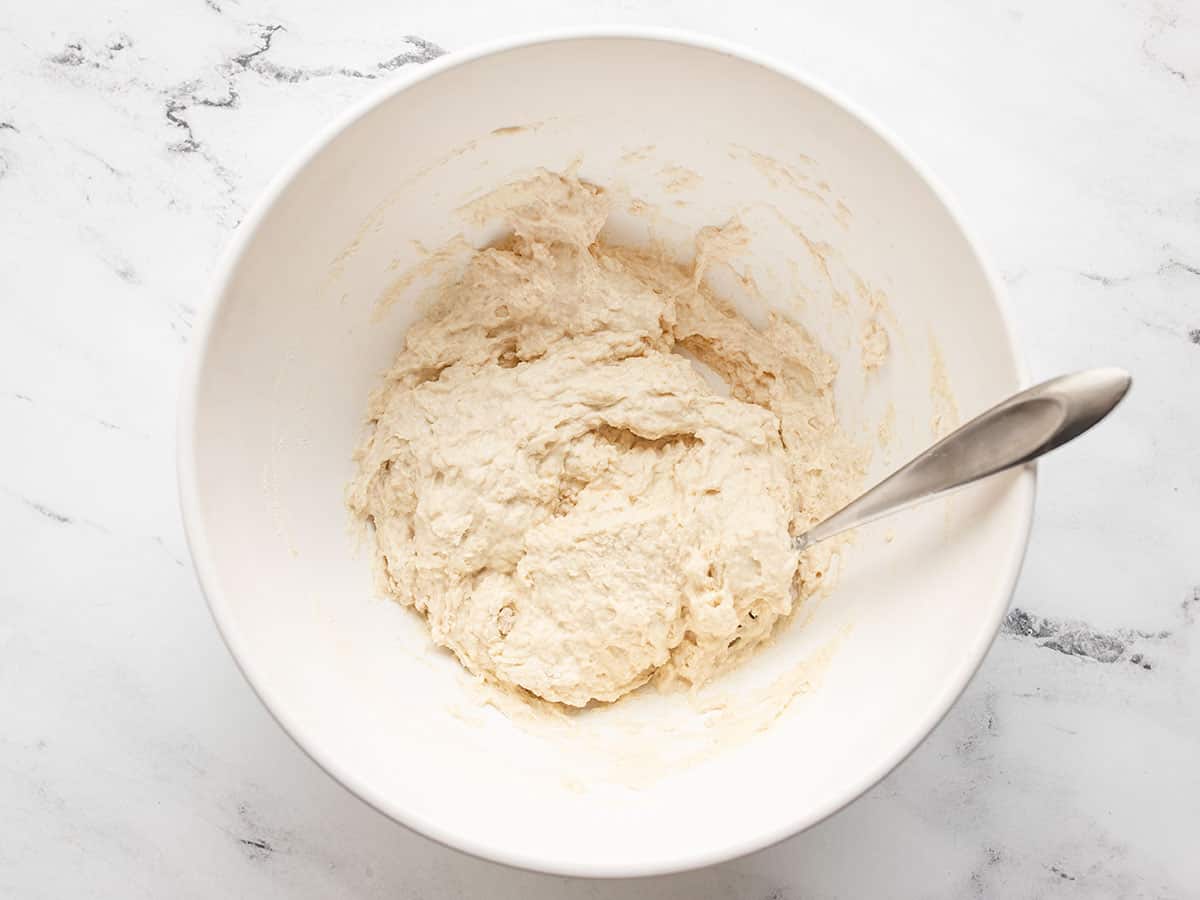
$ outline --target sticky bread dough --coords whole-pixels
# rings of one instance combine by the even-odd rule
[[[863,459],[838,428],[833,399],[834,361],[798,326],[776,316],[759,332],[708,289],[702,275],[730,242],[729,230],[705,229],[698,240],[695,266],[684,268],[654,252],[611,246],[597,239],[609,211],[605,193],[570,176],[546,173],[503,188],[474,205],[475,217],[504,220],[513,235],[503,245],[474,252],[462,277],[444,286],[430,311],[408,331],[403,349],[370,401],[367,436],[356,454],[358,473],[347,493],[351,511],[372,526],[381,590],[425,615],[433,638],[477,675],[571,707],[616,699],[650,680],[698,686],[765,640],[779,621],[819,587],[831,550],[817,546],[798,558],[789,539],[851,498],[862,479]],[[729,397],[711,386],[680,350],[709,366],[729,386]]]

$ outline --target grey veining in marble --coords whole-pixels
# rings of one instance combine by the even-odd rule
[[[1200,894],[1200,306],[1200,4],[1176,2],[918,2],[713,3],[678,0],[427,4],[258,0],[46,0],[9,6],[0,21],[0,421],[0,897],[522,897],[807,898],[893,896],[1185,897]],[[756,855],[703,872],[633,883],[586,883],[510,871],[434,845],[373,813],[316,769],[285,737],[247,689],[211,625],[187,558],[176,506],[173,433],[178,372],[207,277],[228,236],[266,181],[323,123],[391,73],[476,41],[548,27],[618,21],[683,26],[742,42],[809,71],[870,109],[943,179],[1002,271],[1034,377],[1101,363],[1132,369],[1138,384],[1116,417],[1042,465],[1036,529],[1011,615],[977,679],[927,743],[865,798],[810,832]]]

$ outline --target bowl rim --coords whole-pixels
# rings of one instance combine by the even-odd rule
[[[294,723],[263,682],[233,623],[230,606],[219,588],[200,511],[196,459],[196,415],[201,381],[210,349],[214,325],[224,305],[233,274],[266,217],[300,172],[347,128],[380,105],[414,85],[489,56],[544,44],[593,39],[659,41],[726,55],[757,66],[802,85],[858,120],[912,169],[946,211],[984,275],[1001,320],[1003,337],[1021,386],[1029,385],[1029,373],[1017,343],[1009,303],[1002,283],[947,191],[912,152],[871,114],[821,80],[758,51],[720,38],[676,28],[607,25],[548,29],[476,44],[402,71],[353,104],[321,128],[268,183],[234,231],[209,280],[205,303],[199,307],[180,383],[176,434],[178,494],[186,539],[200,587],[221,636],[242,675],[270,715],[306,757],[362,801],[394,821],[442,845],[515,868],[557,875],[596,878],[625,878],[672,874],[725,862],[772,846],[815,826],[861,797],[907,759],[933,732],[974,678],[996,637],[1015,590],[1029,543],[1036,491],[1036,463],[1026,464],[1011,485],[1022,505],[1019,526],[1023,533],[1004,579],[1006,600],[992,609],[987,629],[963,657],[957,678],[948,680],[939,694],[931,698],[916,728],[876,767],[861,774],[852,787],[824,805],[801,812],[784,826],[757,831],[741,840],[649,862],[587,861],[544,858],[535,849],[519,852],[458,831],[404,809],[377,794],[320,747],[305,746]]]

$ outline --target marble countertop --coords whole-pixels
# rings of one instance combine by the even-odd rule
[[[46,0],[14,6],[0,21],[0,535],[0,897],[126,897],[854,898],[876,896],[1185,897],[1200,890],[1200,80],[1200,3],[922,2],[709,3],[689,0],[419,4],[261,0]],[[582,882],[512,871],[437,846],[374,813],[318,770],[285,736],[247,688],[214,629],[186,555],[174,485],[176,385],[200,297],[219,251],[267,179],[322,124],[395,71],[480,40],[548,27],[617,21],[681,26],[738,41],[810,71],[870,109],[945,181],[1002,272],[1034,376],[1096,364],[1124,365],[1136,374],[1135,391],[1114,419],[1043,465],[1034,537],[1007,626],[966,694],[925,745],[866,797],[809,832],[759,854],[700,872],[639,882]]]

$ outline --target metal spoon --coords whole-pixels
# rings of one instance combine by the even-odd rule
[[[1103,419],[1122,400],[1132,383],[1130,374],[1117,368],[1097,368],[1054,378],[1009,398],[966,423],[849,504],[793,540],[797,552],[814,543],[1034,459],[1075,438]]]

